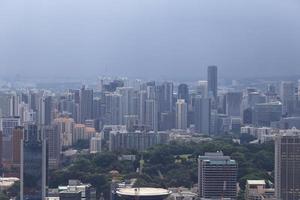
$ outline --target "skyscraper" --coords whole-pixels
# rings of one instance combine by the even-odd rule
[[[157,131],[158,129],[158,116],[157,103],[155,99],[147,99],[145,103],[145,124],[149,129],[150,130]]]
[[[203,98],[202,96],[198,95],[196,96],[195,96],[193,101],[194,103],[193,108],[194,118],[195,128],[198,133],[210,134],[211,118],[211,99],[209,98]]]
[[[217,70],[218,72],[217,66],[208,66],[207,72],[208,90],[209,97],[213,97],[216,101],[217,96],[218,86],[218,81]]]
[[[184,99],[187,104],[189,103],[189,89],[187,84],[180,84],[178,87],[178,99]]]
[[[282,135],[278,135],[275,140],[275,187],[276,199],[285,200],[293,200],[300,199],[300,140],[300,134],[298,130],[292,129],[291,131],[286,133]]]
[[[243,96],[242,92],[228,92],[226,95],[226,114],[230,117],[241,117],[242,111],[241,113],[242,103],[242,96]]]
[[[56,125],[45,126],[43,127],[45,136],[47,139],[47,144],[48,161],[48,165],[49,169],[58,169],[60,162],[61,145],[60,137],[60,133],[58,129],[58,123],[54,124]]]
[[[38,126],[34,124],[28,124],[25,130],[24,138],[21,143],[21,169],[20,192],[20,196],[21,200],[28,200],[26,199],[35,200],[42,200],[45,198],[46,186],[46,167],[47,169],[46,162],[47,158],[46,151],[46,141],[42,132],[42,130],[38,129]]]
[[[20,168],[21,160],[21,143],[23,139],[24,135],[24,128],[22,126],[18,126],[13,129],[12,143],[13,147],[12,152],[12,158],[13,164],[16,168]],[[18,172],[18,178],[20,175],[18,170]]]
[[[80,122],[83,123],[88,119],[92,119],[92,118],[93,110],[92,112],[93,106],[93,90],[91,89],[86,89],[85,86],[83,86],[80,91]]]
[[[224,156],[222,152],[217,152],[215,153],[207,153],[203,156],[199,156],[198,161],[198,191],[200,198],[219,199],[228,198],[233,199],[237,199],[237,164],[235,160],[233,160],[228,156]]]
[[[282,102],[283,106],[283,114],[286,114],[290,116],[294,113],[295,107],[295,87],[293,82],[282,81],[280,87],[280,98]]]
[[[187,104],[184,99],[178,99],[176,103],[176,127],[177,129],[181,129],[183,130],[187,129],[187,110],[188,112]]]

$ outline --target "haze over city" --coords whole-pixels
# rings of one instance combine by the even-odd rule
[[[74,77],[104,75],[116,75],[134,77],[175,79],[202,78],[206,77],[206,65],[218,65],[220,77],[246,77],[300,74],[300,22],[300,2],[296,0],[228,0],[224,1],[216,0],[191,0],[187,1],[173,0],[158,1],[122,0],[89,0],[85,1],[77,0],[37,0],[17,1],[4,0],[0,1],[0,64],[1,76],[9,77],[18,74],[31,77],[45,76],[49,77],[66,76]]]

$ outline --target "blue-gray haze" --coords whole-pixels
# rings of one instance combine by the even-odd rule
[[[295,0],[0,0],[0,76],[11,76],[18,74],[25,76],[67,76],[71,77],[105,75],[118,75],[134,77],[173,78],[205,77],[206,66],[211,64],[218,65],[221,76],[228,77],[270,76],[300,74],[300,0]]]

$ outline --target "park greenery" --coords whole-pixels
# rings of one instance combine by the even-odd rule
[[[197,157],[207,152],[223,151],[224,155],[229,155],[238,162],[238,180],[241,190],[244,191],[246,179],[263,179],[273,183],[274,153],[274,146],[272,143],[262,144],[253,144],[245,143],[241,144],[233,143],[231,137],[223,137],[219,138],[214,138],[212,141],[200,143],[188,142],[172,142],[169,144],[155,146],[144,152],[137,152],[133,151],[123,152],[104,152],[96,154],[79,155],[75,159],[58,170],[52,171],[49,175],[49,186],[53,188],[59,185],[66,185],[69,179],[78,179],[85,183],[91,183],[97,190],[98,196],[102,193],[108,198],[112,177],[116,178],[116,171],[118,172],[117,179],[126,180],[133,178],[137,179],[135,186],[145,186],[162,187],[166,188],[171,187],[185,187],[192,188],[197,182]],[[123,154],[134,154],[138,158],[134,161],[119,161],[117,157]],[[136,169],[140,167],[141,160],[143,160],[142,169],[142,173],[138,173]],[[244,140],[249,140],[245,136]]]

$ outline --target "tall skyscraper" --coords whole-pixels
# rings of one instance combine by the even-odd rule
[[[242,99],[243,95],[242,92],[228,92],[226,95],[226,100],[225,98],[226,104],[226,114],[230,117],[241,117],[242,111],[241,112],[242,106]]]
[[[145,103],[145,124],[148,128],[150,130],[157,131],[158,129],[158,116],[157,103],[155,99],[147,99]]]
[[[209,97],[213,97],[216,101],[217,98],[218,86],[218,78],[217,73],[218,71],[217,66],[208,66],[207,72],[208,90]]]
[[[225,198],[236,199],[237,197],[237,164],[235,160],[233,160],[228,156],[224,156],[222,152],[218,152],[214,153],[207,153],[203,156],[199,156],[198,161],[198,190],[200,198],[217,199],[221,199]]]
[[[275,187],[276,199],[285,200],[293,200],[300,199],[300,133],[296,129],[292,129],[291,132],[286,133],[282,135],[276,137],[275,142]]]
[[[208,98],[208,82],[206,81],[198,81],[196,91],[197,95],[200,95],[204,98]]]
[[[202,96],[198,95],[194,98],[193,102],[194,102],[193,108],[194,118],[195,128],[198,133],[210,134],[211,120],[211,99],[209,98],[203,98]]]
[[[121,95],[116,93],[109,93],[105,94],[105,105],[106,103],[105,112],[105,124],[108,125],[120,125],[122,121],[121,110]]]
[[[280,87],[280,98],[282,102],[283,106],[283,114],[286,114],[290,116],[294,113],[295,107],[295,87],[293,82],[282,81]]]
[[[173,83],[171,82],[165,82],[162,84],[163,90],[163,101],[162,103],[161,112],[172,112],[173,110]]]
[[[88,119],[92,119],[92,118],[93,110],[92,112],[93,106],[93,90],[91,89],[86,89],[85,86],[83,86],[80,91],[80,122],[83,123]]]
[[[12,162],[15,167],[16,168],[18,169],[17,176],[20,177],[20,172],[21,156],[21,143],[24,137],[24,128],[22,126],[18,126],[13,129],[12,146],[13,144],[12,153]]]
[[[187,84],[180,84],[178,87],[178,99],[184,99],[187,104],[189,104],[189,89]]]
[[[52,97],[44,94],[39,100],[38,111],[38,124],[41,125],[50,125],[52,122]]]
[[[46,193],[46,173],[47,169],[46,162],[47,158],[46,151],[46,141],[42,132],[37,125],[33,124],[28,124],[25,130],[24,138],[21,143],[21,169],[20,192],[20,200],[28,200],[26,199],[34,200],[42,200],[46,197],[45,191]]]
[[[61,147],[60,133],[58,129],[59,125],[57,122],[55,125],[45,126],[43,127],[45,136],[47,140],[47,144],[48,161],[48,165],[49,169],[58,169],[58,168],[60,164],[60,157],[62,146]]]
[[[177,129],[181,129],[183,130],[187,129],[187,110],[188,112],[187,104],[184,99],[178,99],[176,103],[176,127]]]

